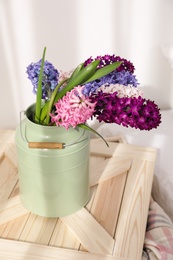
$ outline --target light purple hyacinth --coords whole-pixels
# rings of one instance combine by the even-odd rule
[[[59,74],[58,70],[54,68],[54,67],[50,62],[46,61],[45,60],[43,73],[42,88],[42,98],[46,100],[51,96],[51,94],[57,85],[58,84],[58,80]],[[33,87],[33,93],[37,93],[38,82],[41,65],[41,60],[35,63],[31,63],[27,68],[26,73],[28,74],[28,78],[31,80]]]
[[[139,84],[137,80],[135,75],[130,73],[129,71],[123,71],[117,72],[116,70],[97,80],[90,82],[86,84],[85,83],[85,87],[83,91],[85,95],[90,95],[90,94],[95,92],[97,89],[103,85],[108,84],[106,85],[115,84],[120,84],[126,86],[130,85],[134,87],[137,87],[138,83]]]

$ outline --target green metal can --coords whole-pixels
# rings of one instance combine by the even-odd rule
[[[86,205],[90,197],[89,176],[89,154],[90,132],[79,127],[75,128],[69,128],[67,131],[64,127],[50,126],[45,126],[34,123],[29,119],[35,108],[35,104],[33,104],[25,112],[26,117],[21,122],[16,131],[15,140],[17,151],[20,194],[24,206],[33,213],[45,217],[60,217],[69,215],[74,213]],[[34,148],[30,148],[28,144],[32,142],[45,143],[62,143],[62,149]]]

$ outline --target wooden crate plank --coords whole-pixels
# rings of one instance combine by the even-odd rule
[[[15,196],[15,197],[8,200],[3,203],[0,204],[0,225],[4,224],[15,219],[24,215],[28,214],[30,212],[22,205],[19,194],[18,196]]]
[[[81,243],[89,252],[107,254],[112,254],[114,244],[114,240],[98,223],[89,213],[86,209],[85,210],[84,208],[72,215],[66,217],[60,218],[63,222],[73,233]]]
[[[14,214],[15,206],[16,202],[20,204],[21,206],[21,203],[19,197],[11,201],[12,200],[7,200],[10,196],[10,198],[18,194],[19,194],[18,182],[18,178],[16,165],[15,158],[14,153],[15,155],[15,148],[10,153],[10,147],[11,149],[10,143],[5,145],[4,154],[4,162],[1,161],[0,170],[0,177],[4,178],[4,184],[1,180],[0,183],[0,187],[2,191],[3,188],[3,199],[1,196],[0,213],[0,237],[18,240],[20,234],[24,227],[28,215],[23,216],[25,212],[17,211],[20,209],[18,208],[17,207],[15,213],[17,213],[17,215]],[[6,182],[5,181],[4,174],[6,175],[9,173],[10,177],[9,175]],[[11,132],[8,136],[11,142]],[[4,168],[5,166],[6,171],[2,171],[3,166]],[[8,167],[8,172],[7,170]],[[6,224],[1,224],[4,223]]]
[[[48,245],[49,242],[56,224],[57,220],[56,218],[44,218],[31,213],[29,216],[25,225],[25,227],[22,232],[19,239],[21,241],[26,241],[43,245]]]
[[[136,260],[141,259],[141,257],[145,232],[149,204],[151,188],[152,184],[152,179],[154,167],[154,163],[143,160],[134,160],[131,170],[129,172],[126,184],[126,188],[124,193],[121,210],[116,232],[115,239],[116,241],[114,255],[124,257],[130,257]]]
[[[59,218],[58,220],[54,230],[49,243],[50,246],[54,246],[63,248],[74,249],[78,250],[80,246],[80,243],[73,234],[67,227]]]
[[[7,223],[3,225],[0,225],[0,237],[3,238],[8,239],[19,240],[21,234],[25,226],[27,220],[29,216],[29,214],[25,214],[27,215],[14,219],[14,220]]]
[[[0,130],[0,145],[1,147],[1,143],[7,143],[5,144],[9,143],[14,142],[15,131],[13,130]]]
[[[2,162],[1,160],[0,169],[0,202],[6,201],[8,199],[18,180],[17,170],[10,162],[5,156]]]
[[[115,177],[108,180],[99,184],[99,185],[93,187],[95,188],[94,193],[93,199],[89,200],[93,202],[91,203],[89,208],[87,204],[87,209],[102,227],[113,237],[114,232],[114,228],[113,224],[110,232],[109,227],[114,223],[111,223],[117,221],[116,220],[116,216],[115,211],[117,212],[119,208],[118,198],[117,193],[117,189],[113,189],[116,190],[116,196],[114,200],[110,197],[109,196],[110,192],[113,198],[114,194],[112,192],[114,184],[115,179],[120,179],[124,178],[122,173],[122,175],[121,176]],[[81,245],[79,250],[86,251],[86,249]],[[97,164],[99,161],[99,157],[95,157]],[[116,182],[116,184],[119,184],[119,188],[121,183],[116,181]],[[119,190],[118,194],[120,195],[120,188]],[[105,213],[108,209],[109,213]],[[124,185],[121,181],[122,186],[124,186]],[[111,201],[113,201],[114,202],[112,204]],[[114,217],[115,217],[115,221],[114,221]]]
[[[131,165],[132,160],[130,159],[124,159],[119,157],[115,158],[116,157],[113,157],[102,160],[98,163],[96,163],[91,157],[90,166],[90,170],[92,173],[90,176],[90,186],[93,186],[104,181],[128,171]]]
[[[124,159],[131,158],[131,159],[135,159],[135,158],[140,160],[141,158],[151,161],[155,160],[156,156],[156,149],[151,147],[136,146],[134,145],[119,143],[121,144],[110,142],[108,142],[109,146],[108,148],[100,139],[92,139],[90,145],[90,154],[92,155],[106,157],[120,157]]]
[[[17,155],[16,148],[14,143],[9,143],[6,148],[4,152],[5,155],[12,164],[16,169],[18,168],[17,161]]]
[[[110,179],[102,183],[98,186],[94,202],[91,211],[91,213],[101,226],[113,237],[115,232],[116,225],[118,218],[124,190],[127,176],[127,173],[125,173]]]
[[[78,251],[66,249],[57,248],[53,247],[49,247],[42,245],[38,245],[30,243],[0,239],[0,259],[5,260],[32,260],[30,259],[39,260],[67,260],[71,259],[78,260],[128,260],[133,260],[135,259],[117,257],[106,255],[90,253]]]
[[[0,143],[0,163],[1,163],[5,156],[4,153],[5,149],[7,144],[5,143]]]
[[[89,201],[85,207],[90,214],[91,210],[91,209],[93,205],[95,199],[96,193],[98,186],[99,185],[96,185],[90,188],[90,190],[91,195],[90,196],[90,200]],[[81,243],[79,249],[79,250],[87,252],[86,248],[84,248],[84,247]]]
[[[126,143],[127,145],[127,140],[125,136],[122,134],[120,134],[116,136],[106,137],[105,138],[107,142],[122,143]]]
[[[10,198],[12,198],[19,195],[20,194],[19,185],[19,180],[18,180],[15,186],[14,187],[14,188],[11,194],[10,193]]]
[[[85,207],[88,211],[89,213],[90,211],[92,206],[95,198],[97,187],[98,189],[98,185],[97,185],[90,187],[90,198],[88,202],[85,206]]]

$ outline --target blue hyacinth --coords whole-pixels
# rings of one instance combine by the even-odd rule
[[[50,98],[51,94],[55,88],[58,84],[58,80],[59,74],[58,70],[54,68],[54,67],[50,62],[46,61],[45,60],[44,67],[42,85],[42,98],[46,100],[49,98]],[[26,73],[28,74],[28,78],[31,80],[33,87],[33,93],[37,94],[37,90],[38,84],[39,76],[41,65],[41,61],[43,60],[41,60],[35,63],[31,63],[27,68],[27,69]]]
[[[85,83],[85,87],[83,93],[88,96],[90,93],[94,93],[98,88],[105,84],[119,84],[127,86],[130,85],[134,87],[137,87],[138,83],[139,84],[136,78],[136,76],[128,71],[122,71],[118,72],[115,70],[109,74],[95,81],[90,82],[86,84]]]

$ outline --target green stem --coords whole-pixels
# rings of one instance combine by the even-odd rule
[[[65,82],[69,80],[69,78],[65,79],[58,84],[54,90],[52,94],[51,99],[47,102],[48,104],[48,106],[46,114],[47,114],[46,119],[46,125],[48,125],[50,121],[50,114],[52,110],[52,108],[54,104],[55,98],[57,94],[57,93],[60,88]]]

